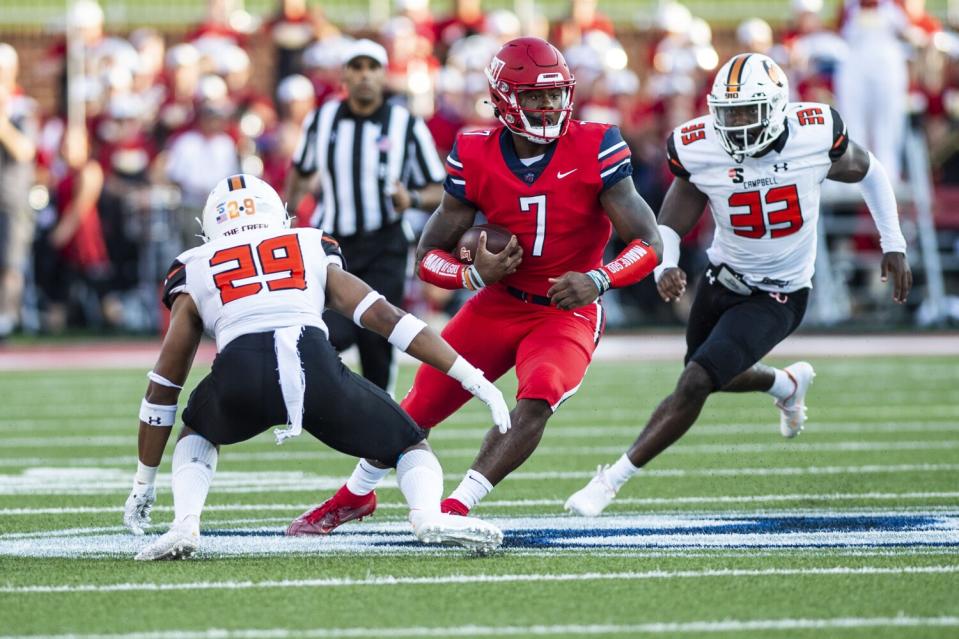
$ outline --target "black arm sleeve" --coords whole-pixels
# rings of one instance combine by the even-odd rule
[[[683,165],[679,158],[675,144],[674,137],[674,133],[670,133],[666,144],[667,156],[667,160],[670,171],[676,176],[681,178],[688,179],[691,175]]]
[[[330,235],[323,233],[321,240],[322,246],[327,257],[332,261],[339,264],[345,271],[347,267],[346,261],[338,241]]]
[[[845,153],[848,146],[849,140],[845,124],[840,115],[834,108],[830,107],[831,114],[833,122],[833,142],[829,152],[830,159],[834,162],[841,158]]]
[[[185,265],[178,260],[174,260],[169,269],[163,283],[162,302],[168,309],[171,309],[175,298],[181,293],[186,292],[186,272]]]

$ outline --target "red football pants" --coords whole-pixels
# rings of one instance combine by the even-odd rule
[[[494,381],[515,366],[519,384],[516,399],[538,399],[546,401],[554,412],[565,399],[574,394],[581,384],[604,326],[604,314],[600,303],[595,303],[570,311],[523,302],[511,296],[498,285],[481,291],[467,302],[443,330],[442,335],[459,354],[483,372],[487,379]],[[402,408],[423,428],[431,428],[459,409],[472,396],[459,383],[433,367],[424,364],[418,369],[412,388],[401,403]]]

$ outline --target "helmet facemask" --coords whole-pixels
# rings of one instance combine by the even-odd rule
[[[713,116],[714,126],[726,151],[735,156],[752,156],[759,152],[779,137],[783,129],[783,121],[773,122],[771,102],[763,97],[754,100],[726,104],[710,101],[710,110]]]
[[[545,144],[557,139],[565,133],[571,116],[573,87],[560,86],[552,88],[541,88],[523,89],[516,91],[513,95],[524,131],[520,134],[535,143]],[[559,108],[532,108],[523,105],[524,99],[541,103],[545,100],[528,95],[534,93],[550,94],[554,91],[560,91]]]

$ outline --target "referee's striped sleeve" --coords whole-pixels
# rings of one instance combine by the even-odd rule
[[[444,165],[439,156],[431,133],[422,118],[416,117],[413,124],[413,140],[415,148],[415,161],[420,169],[420,173],[428,183],[442,183],[446,176]]]
[[[292,163],[295,169],[302,175],[313,175],[317,170],[317,132],[320,115],[320,108],[317,108],[305,119],[298,144],[292,158]]]

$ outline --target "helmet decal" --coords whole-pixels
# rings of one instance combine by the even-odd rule
[[[770,64],[768,60],[763,60],[763,66],[771,81],[779,87],[784,87],[784,81],[780,70],[778,66],[774,64]]]
[[[491,83],[496,83],[499,79],[501,73],[505,65],[504,61],[495,55],[491,61],[488,70],[488,76]]]
[[[209,240],[244,232],[267,228],[285,229],[289,227],[289,216],[281,199],[274,189],[261,179],[249,174],[236,174],[221,180],[211,192],[202,213],[201,227],[204,239]]]
[[[733,59],[728,72],[726,82],[726,88],[727,92],[739,92],[743,82],[744,69],[751,54],[742,54]]]

